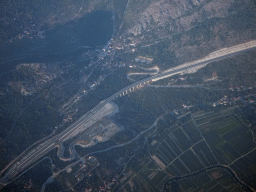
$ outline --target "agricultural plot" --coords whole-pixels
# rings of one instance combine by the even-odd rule
[[[129,171],[120,181],[120,182],[123,186],[122,191],[158,191],[158,189],[162,188],[169,178],[167,174],[161,170],[154,160],[147,158],[141,166],[139,170],[136,173],[133,168],[132,170],[134,171]]]
[[[214,168],[202,171],[195,174],[187,177],[174,179],[169,181],[166,185],[166,188],[170,191],[174,191],[174,189],[182,191],[191,191],[195,192],[204,191],[220,191],[224,192],[231,191],[250,191],[241,185],[241,183],[237,182],[231,172],[229,171],[225,168],[217,167],[218,168]]]
[[[215,113],[206,114],[203,112],[200,113],[204,115],[201,115],[198,113],[193,116],[194,121],[197,123],[198,127],[206,141],[211,149],[217,160],[220,165],[224,165],[228,167],[235,172],[238,177],[239,178],[250,186],[254,188],[256,187],[255,181],[256,179],[256,145],[254,141],[254,132],[244,121],[241,112],[238,107],[234,107]]]
[[[149,145],[145,153],[149,153],[149,158],[140,165],[140,169],[131,169],[135,172],[123,183],[123,191],[158,191],[162,189],[169,191],[249,191],[251,187],[255,188],[256,172],[256,153],[255,146],[251,131],[245,123],[238,107],[231,107],[224,110],[217,112],[212,111],[206,112],[189,113],[179,117],[173,124],[165,123],[166,119],[159,121],[154,132],[151,132],[148,136]]]
[[[142,171],[135,175],[130,178],[125,184],[123,188],[123,191],[156,191],[154,192],[160,191],[158,190],[164,186],[164,185],[168,180],[168,179],[167,175],[163,172],[159,170],[157,170],[150,174]],[[149,176],[151,177],[146,177],[146,175]]]
[[[153,159],[157,165],[163,169],[169,174],[173,176],[181,176],[191,174],[197,171],[208,167],[217,164],[217,162],[214,156],[197,127],[197,126],[193,120],[190,113],[177,119],[180,122],[171,128],[167,128],[162,132],[166,133],[164,134],[159,133],[158,140],[158,145],[151,147],[151,152]]]
[[[239,159],[229,166],[231,169],[235,171],[239,178],[255,189],[256,187],[256,182],[255,184],[256,176],[256,161],[255,163],[256,155],[256,150],[253,150],[253,151],[249,153],[244,157]]]
[[[238,109],[238,107],[229,108],[221,111],[217,113],[213,113],[201,115],[196,114],[193,118],[206,141],[220,164],[227,165],[231,164],[233,162],[238,158],[246,154],[255,148],[256,146],[253,140],[253,136],[250,130],[243,121],[241,117],[241,113]]]

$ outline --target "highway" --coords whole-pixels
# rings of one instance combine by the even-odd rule
[[[256,50],[256,40],[253,44],[249,46],[245,45],[243,49],[239,49],[236,51],[228,51],[227,48],[225,49],[226,53],[221,52],[219,55],[215,52],[217,54],[211,54],[203,59],[188,63],[166,71],[160,74],[155,75],[135,82],[128,86],[120,90],[108,98],[102,101],[96,106],[88,112],[78,119],[78,120],[68,127],[62,132],[37,145],[29,152],[23,157],[17,159],[7,166],[10,168],[6,171],[5,175],[1,175],[1,180],[0,184],[5,185],[9,183],[25,170],[29,168],[33,163],[50,151],[58,146],[59,143],[64,141],[70,133],[76,130],[80,126],[88,122],[93,115],[94,115],[108,103],[130,91],[130,90],[140,86],[148,83],[153,82],[178,74],[183,73],[190,69],[197,67],[204,66],[209,63],[225,59],[232,56],[240,54],[247,51]],[[238,45],[238,47],[242,45]]]

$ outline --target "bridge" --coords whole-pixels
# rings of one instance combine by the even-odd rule
[[[205,66],[206,64],[220,60],[239,54],[256,49],[256,41],[253,41],[246,43],[235,46],[229,48],[225,48],[224,51],[219,51],[215,52],[202,59],[192,62],[184,64],[163,72],[159,74],[137,81],[126,87],[117,92],[105,100],[102,101],[96,106],[88,112],[78,119],[78,120],[68,127],[62,132],[57,135],[52,136],[45,139],[28,149],[6,166],[6,168],[1,171],[0,189],[4,186],[11,182],[25,170],[29,168],[36,161],[50,151],[58,146],[59,143],[65,141],[68,137],[68,135],[72,133],[92,119],[94,119],[94,115],[100,111],[104,106],[117,98],[125,95],[132,91],[151,83],[177,74],[184,73],[189,73],[189,69],[190,70],[201,68]]]
[[[120,91],[124,91],[117,96],[117,97],[121,97],[129,93],[139,89],[145,86],[146,85],[150,84],[151,82],[152,84],[152,80],[148,81],[141,82],[140,84],[137,84],[131,87],[132,88],[127,88],[126,90],[122,90]]]

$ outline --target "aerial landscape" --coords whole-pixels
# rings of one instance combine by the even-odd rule
[[[116,192],[182,192],[203,192],[256,191],[256,18],[256,0],[75,0],[32,0],[1,0],[0,6],[0,192],[91,192],[111,191]]]

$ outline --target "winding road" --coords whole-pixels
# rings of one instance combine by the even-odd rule
[[[251,51],[256,49],[256,39],[247,43],[242,44],[227,48],[222,49],[214,52],[202,59],[188,63],[185,63],[177,67],[168,70],[156,75],[137,81],[122,89],[114,94],[108,98],[102,101],[96,106],[88,112],[78,119],[78,120],[68,127],[62,132],[58,134],[40,142],[29,149],[19,156],[8,165],[1,172],[0,189],[6,185],[11,182],[25,170],[32,166],[32,164],[42,157],[47,153],[53,149],[59,146],[59,143],[65,140],[66,137],[77,129],[83,124],[87,123],[95,114],[107,104],[111,102],[117,98],[126,94],[138,87],[142,86],[146,84],[160,80],[177,74],[194,72],[210,63],[221,60],[243,53],[247,51]]]

